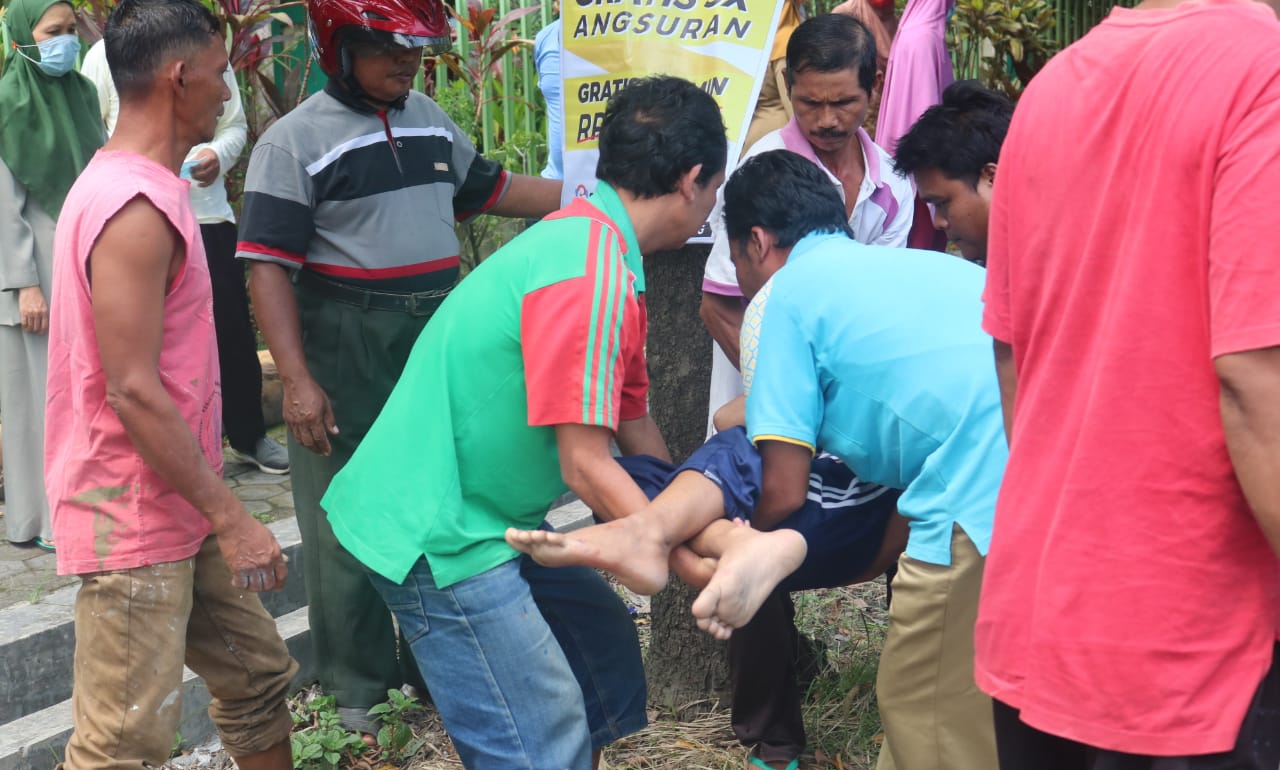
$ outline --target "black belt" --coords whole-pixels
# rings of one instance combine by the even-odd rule
[[[305,269],[300,269],[295,274],[297,283],[328,298],[366,310],[375,310],[401,312],[416,317],[431,316],[449,294],[451,288],[410,293],[373,290],[327,280]]]

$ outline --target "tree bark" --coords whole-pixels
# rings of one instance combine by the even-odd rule
[[[649,317],[648,354],[650,379],[650,408],[676,462],[682,461],[705,440],[709,391],[712,342],[699,317],[702,276],[709,247],[704,245],[648,255],[645,259],[646,299]],[[695,594],[684,586],[676,583],[654,597],[651,607],[652,632],[646,668],[651,702],[676,712],[678,716],[703,710],[716,698],[728,703],[729,683],[727,647],[696,628],[688,608]]]

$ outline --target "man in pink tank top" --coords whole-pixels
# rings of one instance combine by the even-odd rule
[[[282,770],[291,766],[288,713],[284,699],[297,668],[256,593],[283,585],[288,568],[271,532],[251,517],[221,479],[221,399],[209,273],[197,224],[179,168],[191,145],[210,139],[228,92],[222,80],[228,61],[216,21],[196,0],[122,0],[104,28],[107,59],[122,102],[116,132],[79,177],[64,205],[55,239],[45,471],[61,572],[83,579],[77,598],[73,733],[66,748],[67,769],[160,766],[168,757],[180,719],[183,663],[202,675],[213,698],[211,715],[226,748],[243,770]]]

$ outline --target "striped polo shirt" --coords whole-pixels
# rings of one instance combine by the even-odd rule
[[[304,268],[333,281],[388,291],[420,291],[450,287],[458,277],[459,247],[453,224],[486,211],[501,199],[510,180],[500,165],[479,155],[468,138],[429,97],[412,91],[401,108],[379,113],[335,91],[331,85],[273,124],[255,145],[248,166],[237,256],[242,259],[273,262],[291,269]]]

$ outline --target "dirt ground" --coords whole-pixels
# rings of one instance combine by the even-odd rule
[[[797,627],[817,644],[816,669],[805,704],[805,722],[809,737],[809,752],[802,760],[802,767],[814,770],[867,770],[874,766],[881,737],[874,695],[875,667],[887,622],[883,580],[859,586],[796,594]],[[690,710],[702,713],[682,720],[679,715],[650,710],[650,727],[606,748],[604,766],[612,770],[736,770],[746,767],[746,750],[736,742],[730,730],[728,709],[717,704],[690,704]],[[338,767],[356,770],[461,770],[461,765],[435,711],[429,705],[409,722],[420,748],[406,761],[394,762],[379,754],[344,755]],[[235,770],[229,758],[214,746],[207,746],[177,756],[167,765],[175,770]],[[648,603],[640,597],[625,597],[635,608],[642,641],[647,644]],[[299,694],[294,704],[316,695],[315,689]],[[320,765],[306,764],[304,770],[320,770]]]

